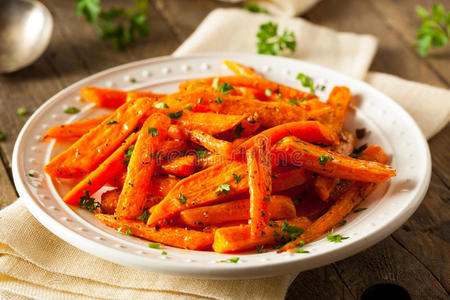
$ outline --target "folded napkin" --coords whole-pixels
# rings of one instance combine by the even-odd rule
[[[25,299],[29,297],[41,299],[133,299],[137,298],[150,299],[282,299],[296,274],[263,279],[226,281],[184,278],[157,274],[133,269],[113,264],[85,253],[64,242],[52,234],[33,218],[20,199],[13,204],[0,212],[0,299]],[[253,14],[234,9],[220,9],[212,12],[203,22],[196,31],[174,54],[179,55],[190,53],[212,51],[227,51],[256,53],[255,36],[259,24],[271,20],[279,23],[281,29],[287,28],[295,32],[298,42],[297,50],[292,57],[329,67],[358,78],[364,78],[376,50],[377,40],[371,36],[337,32],[299,19],[284,19],[272,16]],[[393,98],[411,113],[428,137],[435,133],[447,123],[449,116],[449,91],[407,81],[386,74],[372,73],[366,77],[367,81]],[[302,47],[302,41],[307,41],[307,45]]]

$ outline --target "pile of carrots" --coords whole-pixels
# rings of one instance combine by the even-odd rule
[[[187,81],[179,85],[179,91],[165,95],[148,92],[130,92],[92,87],[81,88],[82,98],[101,107],[115,109],[110,114],[95,118],[49,128],[45,138],[74,142],[70,147],[52,159],[45,167],[45,172],[54,178],[78,178],[79,182],[63,198],[68,205],[78,205],[94,212],[97,220],[125,234],[130,234],[154,242],[191,250],[211,250],[223,253],[274,248],[280,251],[288,250],[312,241],[331,231],[342,222],[377,185],[395,175],[396,170],[387,165],[387,157],[382,148],[374,145],[355,148],[357,137],[342,128],[345,115],[350,106],[352,97],[349,88],[341,86],[334,87],[325,104],[314,95],[266,79],[252,69],[226,60],[225,64],[237,75],[213,77]],[[116,188],[101,194],[101,203],[91,196],[105,186]]]

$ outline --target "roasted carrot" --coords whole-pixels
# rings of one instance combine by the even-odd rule
[[[159,152],[165,140],[170,123],[170,118],[163,114],[159,113],[153,113],[144,124],[143,128],[138,137],[127,168],[127,176],[120,196],[115,215],[119,217],[124,217],[131,218],[140,216],[143,212],[146,195],[145,191],[149,190],[151,185],[151,181],[156,165],[156,161],[159,160]]]
[[[184,153],[185,153],[188,148],[186,141],[182,140],[166,140],[161,147],[161,148],[159,152],[161,158],[163,159],[172,160],[179,157]],[[169,132],[170,130],[171,126],[170,128],[169,126]]]
[[[226,115],[213,113],[209,112],[205,113],[193,113],[185,111],[181,117],[176,120],[176,123],[188,129],[196,129],[205,132],[209,134],[218,134],[230,130],[234,128],[249,117],[245,114],[241,115]]]
[[[162,164],[161,169],[163,173],[173,175],[180,177],[185,177],[190,175],[193,174],[196,168],[196,156],[194,155],[185,155],[187,156],[182,156],[166,163]]]
[[[314,181],[314,189],[317,194],[320,198],[321,200],[326,201],[327,201],[330,196],[331,193],[336,186],[339,182],[339,178],[334,178],[328,177],[321,175],[319,175]]]
[[[58,140],[64,140],[74,138],[78,138],[82,136],[103,122],[110,115],[104,115],[98,117],[61,125],[55,126],[48,129],[43,139],[52,138]]]
[[[183,224],[193,227],[202,227],[210,225],[215,225],[235,221],[247,221],[249,217],[250,202],[248,198],[244,199],[233,200],[223,203],[210,206],[206,206],[185,210],[180,213],[180,219]],[[296,214],[296,210],[290,197],[279,195],[273,195],[267,207],[268,218],[273,220],[282,219],[289,219],[294,218]]]
[[[167,219],[180,212],[187,209],[216,202],[241,193],[248,189],[248,183],[247,168],[245,163],[238,161],[230,161],[220,165],[214,166],[194,174],[181,180],[169,193],[161,202],[152,209],[152,213],[147,224],[154,224],[163,219]],[[242,175],[242,179],[237,184],[233,175]]]
[[[261,236],[262,230],[269,220],[269,216],[267,209],[268,204],[271,200],[272,182],[271,174],[272,175],[270,143],[268,139],[259,139],[255,141],[255,145],[246,151],[246,155],[249,178],[250,210],[251,229],[252,237],[256,238]]]
[[[331,92],[327,101],[327,103],[333,107],[333,113],[330,122],[331,127],[338,133],[342,130],[345,114],[349,105],[351,101],[351,95],[349,87],[339,86],[335,86]]]
[[[66,178],[83,176],[92,171],[112,153],[117,149],[122,141],[134,130],[140,120],[146,116],[152,109],[153,100],[147,98],[143,98],[133,103],[126,103],[113,113],[99,125],[84,135],[66,150],[55,157],[44,167],[45,172],[54,177]]]
[[[81,89],[80,88],[80,92],[84,100],[95,103],[98,107],[114,108],[118,108],[126,102],[127,92],[119,90],[109,89],[89,86]]]
[[[383,182],[396,174],[396,170],[387,165],[376,162],[368,161],[347,157],[342,155],[308,143],[292,137],[286,137],[279,144],[274,147],[275,152],[280,151],[286,153],[290,163],[329,177],[370,182]]]
[[[172,125],[169,127],[168,134],[168,138],[182,140],[187,140],[187,136],[184,130],[181,126],[177,125]]]
[[[118,218],[113,215],[100,214],[96,214],[95,218],[102,223],[117,230],[120,228],[122,233],[126,233],[127,229],[133,235],[155,242],[163,243],[163,244],[180,248],[195,250],[205,250],[210,249],[213,242],[213,234],[183,228],[171,227],[160,227],[149,226],[140,221],[122,218]]]
[[[247,67],[243,65],[236,62],[226,60],[222,62],[225,65],[237,75],[252,77],[257,78],[263,78],[261,75],[256,72],[253,68]]]
[[[250,249],[255,249],[264,245],[272,245],[278,243],[282,243],[292,237],[285,229],[283,231],[283,223],[297,228],[298,232],[307,228],[312,222],[306,218],[296,218],[288,221],[275,221],[270,224],[271,226],[267,225],[262,229],[266,234],[256,238],[252,238],[251,233],[251,225],[244,225],[219,228],[215,230],[213,247],[214,251],[221,253],[235,252]]]
[[[158,98],[156,99],[162,98],[166,95],[160,94],[156,94],[151,92],[135,91],[128,91],[126,94],[126,101],[134,101],[140,98],[148,97],[153,98]]]
[[[278,172],[272,171],[272,192],[275,193],[287,190],[293,187],[301,185],[311,179],[311,175],[307,174],[304,169],[300,168],[295,168],[282,172]]]
[[[121,189],[115,189],[106,192],[102,194],[101,199],[101,212],[105,214],[114,214],[115,211],[117,206],[118,201],[121,191]]]
[[[192,130],[188,130],[187,133],[190,140],[204,147],[208,150],[215,153],[222,155],[225,159],[231,158],[232,154],[233,148],[231,143],[227,141],[217,139],[214,137],[204,132],[199,130],[194,129]]]

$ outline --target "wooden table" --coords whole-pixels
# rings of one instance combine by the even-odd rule
[[[52,41],[46,53],[33,65],[21,71],[7,75],[0,75],[0,130],[6,134],[6,140],[0,143],[0,197],[3,207],[15,201],[17,195],[13,183],[11,173],[11,157],[16,136],[28,117],[15,115],[17,108],[23,106],[32,111],[61,89],[89,75],[113,66],[141,59],[171,54],[194,30],[208,12],[225,3],[209,0],[152,0],[150,7],[151,34],[123,52],[118,53],[107,43],[101,41],[93,29],[74,14],[74,1],[44,0],[45,5],[50,9],[54,17],[55,25]],[[294,282],[288,292],[287,299],[358,299],[368,287],[378,283],[395,283],[405,288],[414,299],[448,299],[450,286],[449,251],[450,236],[449,197],[450,174],[449,165],[450,125],[443,130],[429,141],[432,156],[433,168],[430,188],[421,206],[409,221],[385,240],[357,255],[321,268],[301,273]],[[402,1],[382,0],[324,0],[303,17],[314,23],[324,25],[337,30],[373,34],[379,38],[379,48],[370,70],[393,74],[408,79],[448,88],[450,83],[450,48],[435,51],[426,59],[419,57],[412,45],[419,22],[413,9],[419,2],[429,8],[433,1],[406,0]],[[450,0],[441,1],[450,9]],[[121,0],[114,0],[113,4],[120,4]]]

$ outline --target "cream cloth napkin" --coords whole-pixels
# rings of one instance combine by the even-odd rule
[[[28,299],[27,297],[42,299],[238,299],[282,299],[295,275],[290,275],[254,280],[220,281],[183,278],[146,272],[117,265],[97,258],[81,251],[64,242],[52,234],[36,221],[20,200],[0,212],[0,299]],[[359,78],[364,78],[376,50],[377,40],[371,36],[337,32],[299,19],[283,19],[266,15],[251,14],[241,10],[231,9],[220,9],[212,12],[203,22],[192,36],[176,51],[176,55],[199,52],[214,51],[227,51],[256,53],[255,34],[260,23],[272,20],[280,24],[281,30],[286,27],[295,32],[299,44],[293,57],[326,66]],[[386,74],[372,73],[367,76],[367,81],[386,93],[397,101],[411,113],[428,137],[445,125],[449,117],[449,91],[407,81]],[[306,46],[302,46],[302,41],[308,41]]]
[[[288,56],[327,67],[366,81],[389,96],[404,108],[415,120],[427,138],[431,137],[448,123],[450,116],[450,91],[411,81],[407,81],[391,75],[379,73],[367,73],[377,48],[377,40],[374,36],[339,32],[314,24],[299,18],[286,18],[261,14],[256,14],[237,9],[216,9],[208,15],[193,34],[173,54],[178,56],[186,54],[208,52],[238,52],[257,53],[256,44],[257,40],[256,35],[260,24],[270,21],[278,23],[280,32],[286,28],[294,32],[297,39],[297,50]]]

